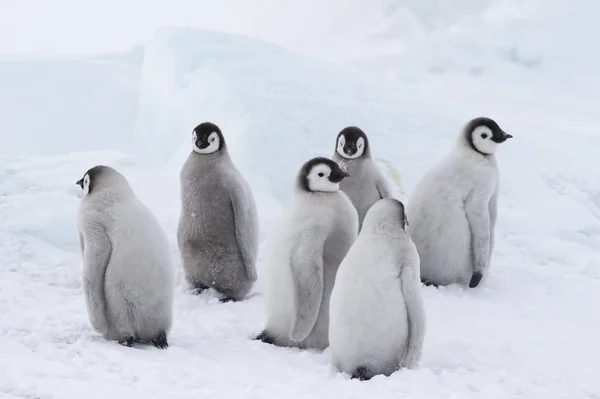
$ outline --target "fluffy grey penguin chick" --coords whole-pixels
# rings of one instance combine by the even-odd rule
[[[335,161],[344,169],[348,172],[349,176],[340,183],[341,190],[346,193],[357,210],[359,218],[359,230],[361,227],[365,216],[369,208],[377,201],[383,198],[391,197],[391,191],[385,178],[375,163],[372,158],[370,146],[367,135],[358,127],[351,126],[345,128],[339,132],[336,141],[336,149],[332,158]]]
[[[84,195],[79,208],[77,222],[81,251],[83,259],[83,288],[88,312],[92,326],[107,339],[119,341],[123,345],[132,346],[134,342],[150,343],[160,349],[168,346],[167,335],[171,327],[174,290],[174,269],[167,238],[155,217],[145,205],[137,198],[125,177],[109,166],[95,166],[87,171],[77,183],[83,189]]]
[[[257,278],[256,265],[258,246],[259,227],[256,206],[250,187],[233,163],[229,155],[224,137],[219,127],[212,123],[206,122],[199,125],[193,130],[192,139],[193,150],[187,159],[180,173],[182,205],[177,236],[183,265],[187,281],[200,292],[208,288],[213,288],[223,295],[222,301],[243,299],[250,290]]]
[[[488,271],[494,243],[494,232],[497,216],[499,176],[495,153],[499,145],[512,137],[501,129],[493,119],[480,117],[469,121],[460,134],[453,149],[436,165],[426,173],[413,192],[407,204],[407,212],[411,223],[408,231],[418,250],[421,261],[421,279],[426,284],[437,285],[447,285],[456,283],[474,288],[479,284]]]
[[[345,193],[339,190],[339,184],[348,175],[334,161],[320,156],[305,163],[298,174],[292,207],[281,219],[275,229],[268,247],[268,257],[264,273],[267,320],[265,329],[256,339],[279,346],[320,349],[328,347],[329,301],[338,267],[357,236],[358,228],[358,218],[356,210]]]
[[[408,223],[402,202],[391,198],[378,200],[368,211],[360,234],[339,267],[331,297],[329,337],[333,364],[341,371],[348,373],[354,378],[368,380],[379,373],[388,376],[400,368],[414,368],[420,359],[425,333],[425,315],[421,292],[421,285],[419,273],[419,255],[405,228]]]

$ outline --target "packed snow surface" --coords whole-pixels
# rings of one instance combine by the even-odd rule
[[[146,47],[140,65],[118,59],[104,60],[33,61],[20,67],[1,63],[26,85],[41,69],[57,76],[74,75],[51,90],[69,107],[58,120],[36,121],[34,111],[22,111],[1,134],[3,141],[14,139],[0,158],[0,398],[373,398],[600,399],[600,169],[598,165],[597,97],[576,98],[572,93],[588,93],[591,86],[553,87],[537,79],[530,85],[502,82],[486,76],[430,73],[404,80],[374,75],[290,52],[278,46],[241,36],[193,30],[160,30]],[[333,154],[336,134],[347,125],[359,125],[369,134],[373,155],[403,201],[421,176],[449,149],[464,122],[479,115],[492,116],[514,138],[501,146],[498,153],[501,181],[497,242],[488,281],[477,289],[423,287],[428,325],[420,367],[361,383],[333,370],[328,354],[269,346],[251,339],[265,324],[260,271],[263,257],[259,255],[259,281],[252,297],[242,302],[221,304],[212,291],[195,297],[185,290],[175,239],[179,207],[178,171],[191,148],[191,131],[196,124],[209,119],[222,128],[234,160],[254,189],[261,219],[261,254],[273,223],[290,202],[294,178],[302,163],[312,156]],[[74,221],[82,192],[74,183],[95,164],[109,164],[126,175],[140,198],[152,209],[169,235],[178,270],[174,325],[169,338],[171,347],[163,351],[149,347],[126,348],[103,340],[89,325],[82,294],[80,257]],[[102,99],[99,114],[85,114],[94,106],[79,91],[78,77]],[[24,107],[31,99],[2,94],[0,107]],[[101,114],[121,105],[127,108],[122,120],[109,122]],[[54,104],[54,98],[37,87],[39,110]],[[38,139],[53,148],[35,147]],[[35,131],[20,128],[28,123]],[[77,136],[72,123],[81,127]]]

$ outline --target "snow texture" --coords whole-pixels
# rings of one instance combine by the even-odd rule
[[[425,68],[418,78],[398,79],[319,60],[244,36],[189,29],[162,29],[147,43],[140,66],[127,60],[74,59],[0,63],[0,103],[4,122],[0,166],[0,398],[332,398],[462,398],[600,399],[600,311],[600,169],[598,165],[597,96],[585,97],[599,80],[563,86],[549,78],[522,85],[513,70],[516,82],[465,73],[432,73]],[[259,281],[249,301],[222,304],[211,291],[195,296],[186,293],[175,238],[179,209],[178,172],[190,148],[192,127],[207,119],[220,125],[234,160],[253,188],[261,220],[261,246],[282,209],[289,205],[294,177],[303,162],[314,155],[332,156],[337,133],[347,125],[359,125],[369,136],[374,157],[385,172],[398,198],[404,200],[422,174],[446,152],[466,120],[479,115],[491,116],[514,138],[498,150],[501,186],[496,245],[488,281],[478,289],[422,287],[428,324],[420,367],[359,383],[332,368],[329,349],[322,353],[273,347],[250,339],[264,327],[265,317],[261,285],[262,247],[259,256]],[[82,191],[74,184],[89,167],[100,163],[113,166],[126,175],[139,197],[151,208],[167,231],[178,270],[174,322],[169,349],[127,348],[103,340],[89,325],[81,288],[81,263],[74,220]]]

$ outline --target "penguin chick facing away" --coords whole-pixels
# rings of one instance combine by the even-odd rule
[[[377,201],[383,198],[392,197],[390,188],[385,178],[373,160],[371,154],[370,144],[367,135],[358,127],[350,126],[339,132],[336,141],[336,149],[332,158],[336,162],[349,173],[350,176],[342,181],[340,185],[341,190],[346,193],[357,210],[359,218],[359,230],[361,227],[365,216],[369,208]]]
[[[280,220],[273,233],[268,246],[268,258],[265,268],[265,297],[267,320],[265,329],[256,339],[279,346],[287,346],[322,350],[328,346],[329,300],[338,267],[357,236],[358,228],[358,215],[348,196],[339,190],[340,182],[348,176],[334,161],[319,156],[305,163],[298,174],[292,207]]]
[[[80,246],[83,259],[83,290],[92,327],[109,340],[116,340],[127,346],[132,346],[134,342],[149,343],[161,349],[168,346],[167,335],[171,327],[174,290],[174,268],[166,235],[149,209],[137,198],[125,177],[113,168],[106,166],[95,166],[87,171],[77,183],[83,190],[84,196],[79,207],[77,222]]]
[[[497,214],[499,175],[495,154],[498,146],[513,136],[503,131],[495,121],[489,118],[479,117],[468,122],[460,134],[453,149],[436,165],[426,173],[413,192],[407,204],[407,212],[411,223],[408,230],[418,250],[421,261],[421,278],[424,283],[437,286],[458,283],[472,288],[477,287],[488,271],[494,244],[494,233]]]
[[[420,359],[425,332],[425,316],[422,298],[419,271],[419,257],[415,246],[406,231],[407,220],[403,204],[395,199],[389,198],[377,201],[367,213],[362,229],[357,239],[340,265],[331,296],[329,338],[333,364],[341,371],[351,374],[353,378],[367,380],[378,374],[389,375],[401,367],[414,368]]]
[[[250,290],[257,278],[256,265],[259,229],[256,205],[250,188],[246,181],[231,160],[223,134],[218,126],[208,121],[197,126],[192,133],[193,150],[187,159],[180,173],[181,189],[181,210],[177,238],[186,279],[192,287],[201,291],[211,287],[224,296],[223,301],[243,299]]]

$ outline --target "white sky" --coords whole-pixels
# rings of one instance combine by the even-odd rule
[[[380,0],[310,0],[298,1],[262,0],[167,0],[160,1],[145,0],[105,0],[101,1],[79,0],[0,0],[0,54],[27,54],[45,55],[95,53],[124,49],[146,40],[157,26],[185,26],[205,28],[245,34],[271,41],[302,51],[323,44],[323,37],[340,37],[347,42],[367,34],[381,19],[382,9]],[[334,21],[358,21],[353,25],[334,24]]]

